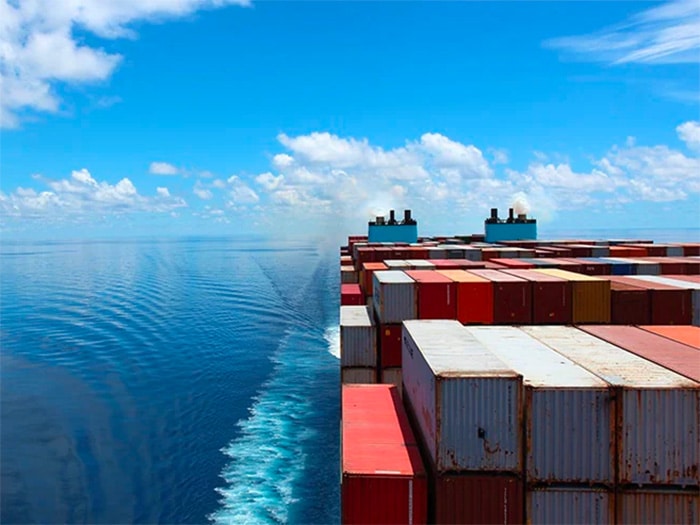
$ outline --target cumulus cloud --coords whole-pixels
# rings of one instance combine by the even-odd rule
[[[230,177],[227,181],[229,188],[228,194],[230,199],[228,205],[237,207],[242,204],[244,205],[257,203],[260,199],[256,192],[241,179],[235,175]]]
[[[180,173],[180,170],[175,166],[166,162],[152,162],[149,167],[149,173],[157,175],[176,175]]]
[[[249,0],[133,0],[115,1],[93,0],[26,0],[22,1],[0,0],[0,127],[16,127],[20,125],[22,116],[29,112],[58,112],[61,104],[56,87],[62,85],[75,85],[101,82],[109,79],[124,58],[120,54],[107,51],[98,45],[89,45],[75,34],[87,32],[102,39],[133,38],[135,34],[132,27],[138,23],[150,22],[186,16],[198,10],[233,4],[248,5]]]
[[[18,188],[8,195],[0,194],[0,215],[7,217],[57,219],[82,216],[88,219],[96,214],[120,214],[138,212],[169,212],[188,205],[180,198],[172,197],[166,187],[158,187],[155,195],[150,197],[140,194],[129,178],[123,178],[114,185],[104,181],[99,182],[85,169],[72,171],[70,178],[55,180],[35,177],[49,189],[41,191],[30,188]]]
[[[561,50],[578,58],[614,64],[638,63],[647,64],[697,63],[700,57],[700,3],[696,0],[675,0],[653,7],[631,16],[628,20],[591,34],[552,39],[545,42],[545,46]]]
[[[686,144],[689,149],[700,151],[700,122],[696,121],[688,121],[678,126],[676,129],[680,139]]]

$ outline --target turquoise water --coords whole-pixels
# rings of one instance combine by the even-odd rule
[[[1,372],[1,523],[198,523],[215,522],[286,523],[330,523],[338,521],[338,361],[336,357],[338,312],[337,247],[320,248],[313,242],[285,243],[235,239],[184,239],[170,240],[4,244],[0,253]]]

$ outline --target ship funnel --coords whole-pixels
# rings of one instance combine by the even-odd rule
[[[498,218],[498,209],[496,208],[491,208],[491,216],[490,216],[492,220],[497,220]]]

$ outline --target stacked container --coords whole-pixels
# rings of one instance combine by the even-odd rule
[[[473,274],[491,281],[493,289],[493,324],[527,324],[532,322],[532,287],[529,281],[504,272],[492,270],[470,270]]]
[[[530,523],[610,523],[614,521],[613,493],[615,464],[614,449],[614,412],[612,408],[612,391],[606,382],[515,327],[467,327],[468,331],[508,366],[523,376],[524,391],[526,514]]]
[[[532,292],[531,307],[533,324],[572,324],[572,286],[570,281],[562,278],[542,273],[525,270],[508,270],[504,272],[528,281],[532,283]]]
[[[341,306],[340,317],[340,346],[342,383],[376,383],[377,343],[377,337],[375,324],[369,308],[365,306]]]
[[[423,524],[427,522],[427,485],[425,473],[418,448],[396,388],[389,385],[345,385],[342,390],[342,405],[341,412],[342,424],[341,451],[342,459],[341,502],[342,524],[391,523],[404,523]]]
[[[417,312],[418,319],[455,319],[457,311],[457,286],[451,279],[436,271],[432,270],[411,270],[404,272],[415,281]]]
[[[522,491],[522,409],[521,398],[522,376],[512,370],[481,344],[457,321],[436,320],[432,321],[405,321],[403,327],[402,361],[405,401],[414,422],[428,464],[431,493],[430,516],[435,523],[519,523],[523,522]]]
[[[690,290],[656,281],[660,277],[648,276],[635,276],[627,277],[615,276],[609,278],[615,282],[622,283],[649,290],[649,324],[690,324],[692,320],[692,298]]]
[[[637,279],[643,281],[656,283],[683,289],[690,290],[692,314],[692,324],[696,326],[700,326],[700,282],[694,282],[693,279],[687,278],[677,279],[668,277],[654,276],[638,276]]]
[[[616,506],[618,523],[669,523],[665,508],[679,509],[676,500],[693,501],[686,516],[697,518],[698,472],[700,453],[699,427],[700,401],[700,384],[575,328],[546,326],[528,326],[521,329],[564,356],[587,369],[608,383],[615,391],[615,417],[616,429],[614,441],[617,497]],[[637,511],[643,508],[647,514],[643,515]]]
[[[591,323],[610,323],[610,282],[607,280],[558,269],[539,269],[534,271],[571,281],[572,290],[572,322],[576,324]]]

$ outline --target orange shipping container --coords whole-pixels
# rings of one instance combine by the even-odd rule
[[[677,342],[685,344],[694,348],[700,351],[700,327],[689,325],[645,325],[639,327],[650,332],[660,335]]]
[[[382,262],[368,262],[362,264],[362,269],[360,273],[360,282],[365,296],[372,296],[373,292],[372,284],[373,282],[373,271],[378,271],[385,270],[389,267]]]
[[[493,285],[489,280],[478,276],[463,270],[438,270],[438,272],[450,278],[453,282],[457,283],[457,320],[463,324],[493,324]]]
[[[539,269],[534,271],[569,280],[572,284],[572,320],[573,324],[588,323],[610,323],[611,313],[610,281],[605,279],[575,273],[557,269]]]

